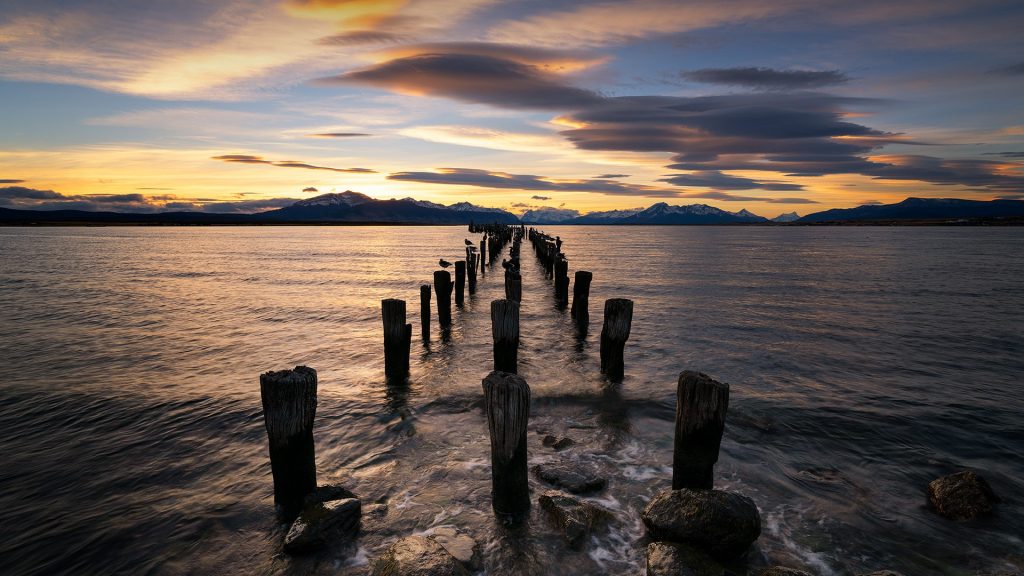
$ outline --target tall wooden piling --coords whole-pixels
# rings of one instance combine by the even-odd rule
[[[411,333],[412,324],[406,324],[406,301],[398,299],[385,299],[381,301],[385,355],[385,373],[388,380],[407,377],[409,371],[409,360]]]
[[[486,233],[480,243],[480,269],[481,275],[485,274],[485,268],[487,260],[486,256],[487,238]]]
[[[439,321],[439,325],[442,330],[450,329],[452,323],[451,316],[451,297],[453,285],[450,272],[444,270],[439,270],[434,272],[434,287],[437,300],[437,308]]]
[[[679,375],[677,393],[672,489],[712,489],[714,466],[718,459],[729,398],[729,385],[715,381],[703,373],[684,371]]]
[[[517,361],[520,330],[519,321],[519,302],[507,299],[491,301],[491,310],[494,369],[500,371],[517,374]]]
[[[425,284],[420,286],[420,303],[421,331],[422,339],[427,342],[430,338],[430,319],[431,313],[430,308],[431,290],[429,285]]]
[[[519,272],[508,270],[505,274],[505,291],[506,299],[517,302],[521,302],[522,298],[522,280],[521,275]]]
[[[530,505],[527,465],[527,445],[526,436],[530,405],[530,388],[522,377],[508,372],[494,371],[483,379],[484,403],[490,436],[492,465],[492,507],[496,513],[511,520],[522,519],[528,512]]]
[[[462,307],[464,304],[464,298],[466,275],[466,261],[460,261],[455,261],[455,302],[457,306]]]
[[[605,301],[603,327],[600,342],[601,371],[607,375],[614,383],[622,380],[624,375],[624,347],[630,333],[633,308],[633,301],[628,299],[610,299]]]
[[[468,246],[466,247],[467,257],[467,268],[468,292],[471,296],[476,293],[477,279],[477,255],[474,251],[474,247]]]
[[[568,264],[567,260],[563,254],[558,253],[555,260],[554,269],[555,293],[556,304],[561,308],[568,305],[568,286],[569,282],[568,273]]]
[[[314,445],[312,432],[317,402],[317,374],[314,369],[299,365],[294,370],[272,371],[260,375],[260,387],[266,431],[268,436],[275,506],[282,519],[287,522],[294,520],[302,510],[305,498],[317,489]]]
[[[577,271],[574,276],[573,291],[573,298],[570,313],[571,317],[575,319],[577,325],[584,327],[589,326],[589,291],[593,276],[592,272],[586,271]]]

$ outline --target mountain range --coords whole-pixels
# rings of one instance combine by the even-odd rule
[[[97,212],[76,210],[23,210],[0,208],[0,222],[10,223],[262,224],[288,223],[417,224],[519,223],[547,225],[552,224],[675,225],[728,224],[767,224],[771,223],[806,224],[871,222],[946,222],[1017,219],[1024,219],[1024,200],[976,201],[972,200],[908,198],[900,203],[884,205],[864,205],[856,208],[827,210],[800,217],[794,212],[782,214],[770,220],[745,210],[731,212],[705,204],[675,205],[659,202],[646,208],[580,213],[572,209],[548,208],[529,210],[520,217],[503,209],[482,207],[466,202],[445,205],[411,198],[378,200],[357,192],[348,191],[341,193],[330,193],[298,201],[286,207],[252,214],[222,214],[203,212],[166,212],[142,213]]]

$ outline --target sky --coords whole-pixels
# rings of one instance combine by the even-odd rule
[[[1024,3],[1019,0],[766,0],[573,2],[560,0],[266,0],[224,1],[0,0],[0,207],[45,209],[261,211],[327,192],[355,190],[380,199],[410,197],[448,204],[462,201],[519,212],[529,209],[613,210],[654,204],[708,204],[730,211],[745,209],[766,216],[899,201],[907,197],[1024,198]]]

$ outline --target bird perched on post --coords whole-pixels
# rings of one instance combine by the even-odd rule
[[[464,239],[465,245],[470,246],[471,246],[474,244],[471,240],[467,239]]]
[[[447,268],[451,266],[450,262],[443,259],[439,259],[439,265],[443,268]]]

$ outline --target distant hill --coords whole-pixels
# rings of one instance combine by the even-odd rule
[[[1001,200],[983,201],[952,199],[911,198],[895,204],[867,205],[846,209],[832,209],[807,215],[799,219],[797,223],[852,222],[863,221],[889,221],[966,220],[984,218],[1017,218],[1024,217],[1024,200]]]
[[[572,224],[661,225],[669,224],[682,225],[753,223],[763,223],[769,220],[745,210],[730,212],[705,204],[679,205],[669,205],[663,201],[646,208],[600,212],[594,212],[556,222],[560,224]]]
[[[784,213],[771,219],[772,222],[781,223],[795,222],[800,219],[800,216],[795,212]]]
[[[299,201],[287,207],[253,214],[220,214],[200,212],[173,212],[139,213],[97,212],[74,210],[20,210],[0,208],[0,222],[13,223],[97,223],[120,224],[262,224],[285,223],[384,223],[407,224],[467,224],[472,221],[479,223],[518,223],[519,219],[513,214],[500,209],[480,207],[466,202],[446,206],[439,204],[407,198],[399,200],[378,200],[356,192],[347,191],[343,193],[330,193]]]

